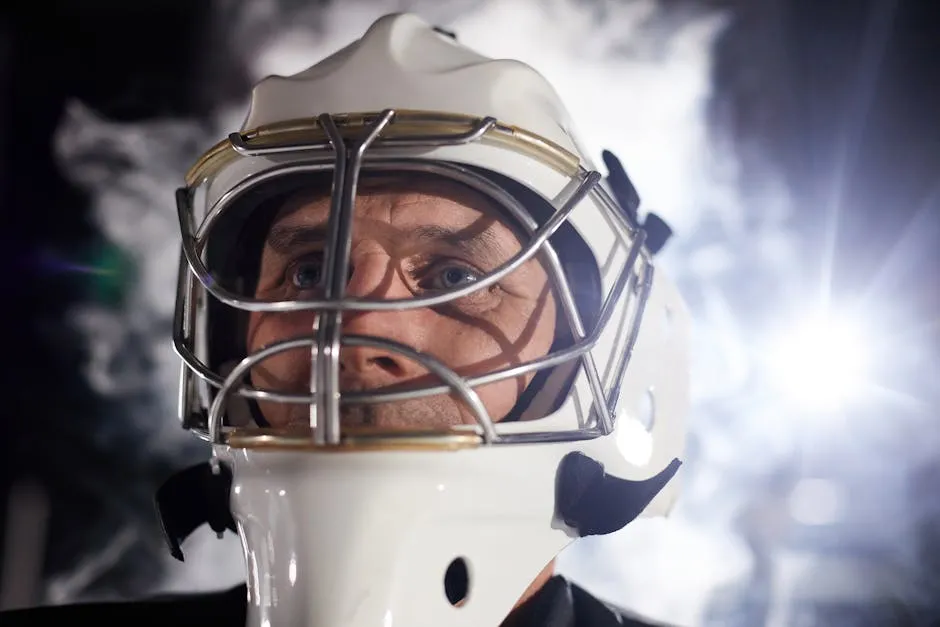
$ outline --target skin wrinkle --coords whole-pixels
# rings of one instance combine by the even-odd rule
[[[487,331],[499,344],[503,354],[480,362],[476,365],[486,371],[501,367],[521,365],[523,362],[513,353],[532,340],[537,329],[539,320],[534,316],[530,317],[522,332],[515,342],[509,339],[499,328],[496,324],[485,321],[475,320],[469,317],[465,317],[455,311],[452,315],[459,320],[461,319],[468,324],[473,324]],[[551,294],[547,284],[545,288],[541,291],[536,302],[533,312],[543,310]],[[521,378],[516,378],[517,386],[517,395],[521,395],[527,385]],[[504,364],[502,360],[504,354],[512,355],[508,364]],[[482,389],[487,386],[481,386],[475,389]]]
[[[357,199],[350,264],[349,296],[360,298],[407,298],[413,296],[411,284],[415,282],[409,263],[414,256],[447,257],[446,262],[434,262],[430,269],[434,273],[460,259],[456,266],[477,267],[480,274],[490,272],[523,248],[515,229],[493,216],[499,213],[487,198],[455,183],[410,182],[411,189],[404,193],[386,184],[369,186]],[[461,375],[476,375],[546,355],[554,337],[555,303],[545,270],[536,258],[527,262],[500,283],[442,306],[397,312],[346,312],[343,322],[343,332],[392,338],[438,358]],[[343,424],[413,427],[476,422],[474,416],[453,393],[383,405],[344,405]],[[346,391],[402,388],[441,383],[438,378],[399,354],[367,349],[342,349],[341,388]],[[305,391],[309,384],[309,348],[278,354],[252,369],[251,377],[254,384],[284,391]],[[254,313],[249,317],[248,342],[250,350],[312,330],[314,312],[270,314]],[[274,221],[273,233],[282,228],[282,234],[296,227],[316,229],[327,221],[329,196],[302,192],[290,198]],[[530,374],[476,388],[494,420],[504,418],[534,375]],[[307,405],[258,404],[273,427],[309,420]],[[294,261],[276,256],[269,246],[262,255],[262,269],[257,296],[268,298],[278,268],[286,268]],[[445,242],[454,238],[475,239],[496,252],[483,264]],[[442,236],[434,241],[414,240],[407,235],[421,231]],[[427,269],[422,269],[416,281],[423,285]],[[305,256],[316,256],[308,241]]]
[[[443,241],[447,246],[462,250],[467,257],[480,258],[484,260],[498,258],[508,258],[509,255],[502,254],[500,241],[487,228],[496,221],[489,218],[480,218],[481,228],[468,227],[454,231],[435,225],[416,226],[413,232],[416,250],[425,242]],[[321,226],[277,226],[272,229],[266,243],[271,249],[281,254],[288,254],[293,248],[306,244],[324,243],[327,237],[326,227]],[[404,255],[409,254],[406,248]],[[498,253],[493,255],[494,250]]]

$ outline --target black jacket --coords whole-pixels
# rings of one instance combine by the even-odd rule
[[[0,613],[0,624],[4,627],[27,627],[54,625],[95,625],[122,626],[159,625],[167,627],[243,627],[245,623],[245,607],[246,591],[243,585],[217,593],[169,596],[134,602],[121,602],[42,607]],[[651,624],[632,618],[598,600],[578,586],[559,576],[554,576],[533,597],[517,608],[506,618],[501,627],[651,627]]]

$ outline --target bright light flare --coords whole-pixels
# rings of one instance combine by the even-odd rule
[[[788,400],[806,408],[823,411],[835,411],[860,398],[864,393],[871,362],[869,348],[872,338],[855,319],[828,316],[816,316],[780,335],[768,353],[771,377],[775,386]]]

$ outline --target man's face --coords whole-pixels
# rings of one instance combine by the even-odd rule
[[[374,299],[398,299],[426,295],[474,281],[501,265],[522,248],[512,229],[501,221],[493,203],[480,194],[453,183],[433,180],[401,186],[374,184],[361,187],[355,206],[347,296]],[[555,333],[555,304],[543,266],[534,258],[496,284],[438,307],[379,312],[343,312],[343,333],[388,338],[434,357],[461,375],[478,375],[543,356],[549,351]],[[330,205],[329,196],[299,193],[287,201],[274,220],[263,246],[256,296],[268,300],[289,300],[319,297],[323,250]],[[428,427],[476,423],[473,413],[453,393],[379,405],[343,405],[343,426]],[[371,390],[393,386],[420,386],[441,383],[421,365],[394,352],[379,349],[343,347],[340,356],[340,384],[343,391]],[[303,392],[310,388],[310,350],[293,350],[274,355],[250,371],[254,386],[282,391]],[[246,334],[250,353],[277,341],[312,332],[316,313],[310,311],[285,313],[251,312]],[[531,374],[475,388],[494,421],[506,416],[532,378]],[[308,406],[263,402],[259,405],[267,421],[275,427],[309,424]]]

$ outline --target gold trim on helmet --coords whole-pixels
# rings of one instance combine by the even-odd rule
[[[327,452],[372,451],[456,450],[480,447],[483,439],[474,432],[462,430],[457,427],[434,429],[394,430],[371,427],[344,427],[339,444],[329,446],[315,443],[312,429],[307,426],[299,426],[295,428],[235,428],[225,434],[223,442],[230,447],[240,449],[295,450],[314,449]]]
[[[542,162],[568,176],[577,175],[581,160],[578,156],[546,138],[514,126],[497,123],[485,133],[479,141],[506,146]],[[375,145],[379,147],[385,140],[432,135],[453,135],[467,132],[479,123],[479,118],[467,115],[417,111],[396,111],[394,118]],[[315,117],[268,124],[241,133],[242,140],[251,148],[259,148],[298,144],[328,143],[327,134]],[[220,170],[240,156],[230,140],[221,141],[203,154],[187,173],[185,178],[187,186],[193,186],[216,175]],[[333,116],[340,131],[347,139],[355,136],[356,132],[364,129],[382,114],[377,112],[338,114]]]

